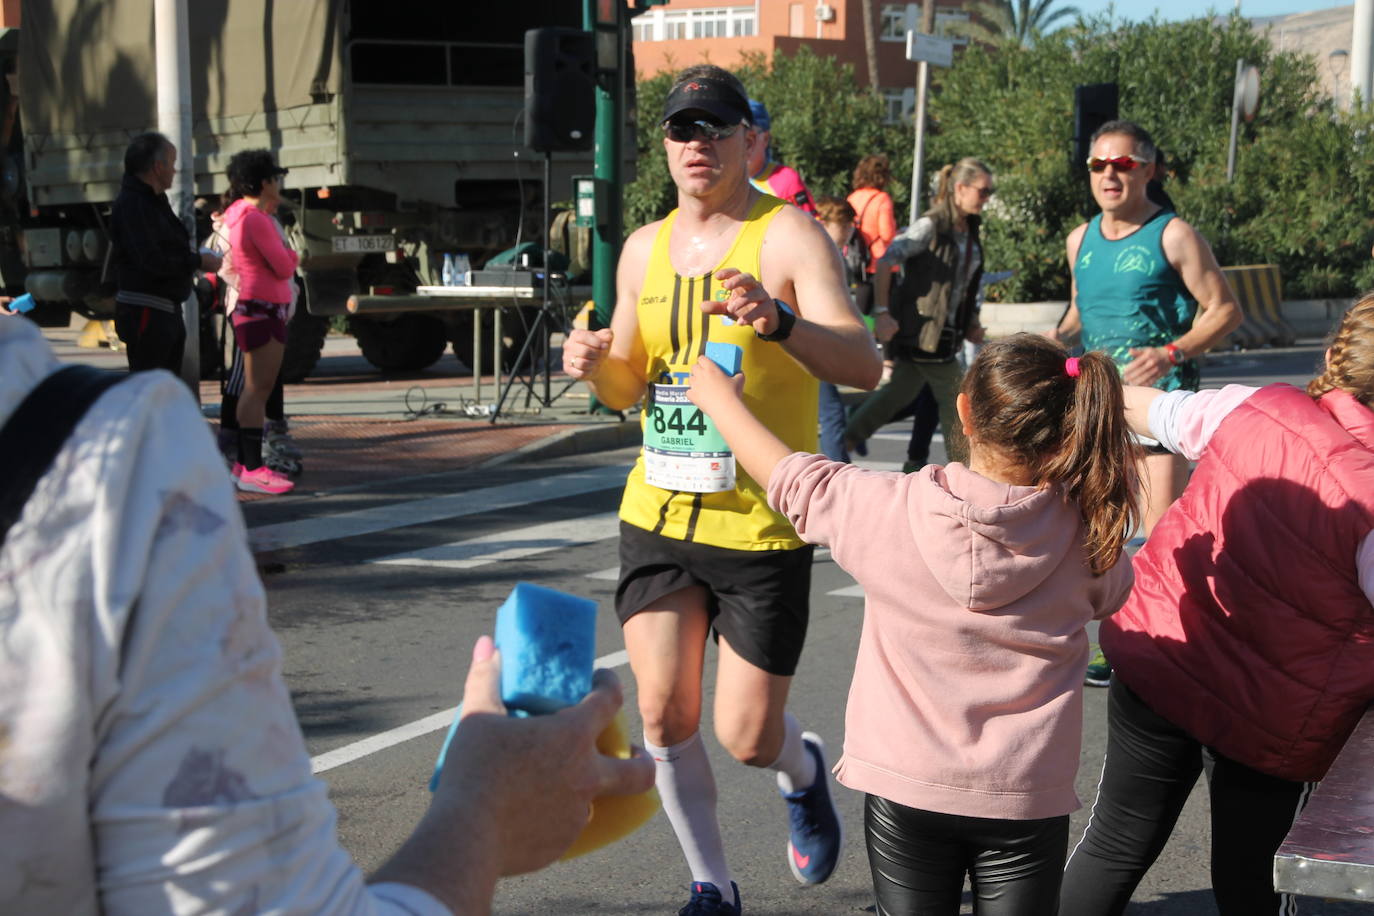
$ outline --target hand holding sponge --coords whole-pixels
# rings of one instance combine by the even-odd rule
[[[527,583],[518,583],[497,613],[494,642],[501,655],[501,698],[512,715],[544,715],[577,703],[591,690],[595,653],[596,603],[587,599]],[[567,860],[613,842],[636,830],[660,808],[655,789],[638,795],[606,796],[594,800],[588,824],[562,858]],[[622,709],[596,740],[597,750],[607,756],[629,759],[631,752]],[[457,730],[460,710],[437,761],[431,789],[437,786],[447,748]]]

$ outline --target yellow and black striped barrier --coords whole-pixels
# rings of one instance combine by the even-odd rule
[[[1243,347],[1276,346],[1291,346],[1296,338],[1295,332],[1283,318],[1281,313],[1282,287],[1280,271],[1277,265],[1266,264],[1228,267],[1223,267],[1222,271],[1235,295],[1244,316],[1244,322],[1231,336],[1232,341]]]

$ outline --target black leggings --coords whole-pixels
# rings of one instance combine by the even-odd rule
[[[1136,887],[1164,847],[1200,773],[1206,772],[1210,797],[1212,846],[1211,873],[1214,894],[1221,916],[1243,916],[1287,912],[1288,897],[1272,891],[1273,857],[1307,796],[1310,785],[1265,775],[1214,752],[1156,713],[1116,676],[1112,678],[1108,698],[1108,745],[1100,785],[1085,834],[1070,858],[1064,882],[1060,916],[1114,916],[1123,912]]]
[[[957,816],[910,808],[874,795],[865,796],[865,837],[874,884],[877,916],[958,916],[965,876],[969,875],[973,889],[974,913],[980,916],[1043,916],[1055,913],[1067,846],[1069,820],[1068,815],[1038,820],[1011,820]]]

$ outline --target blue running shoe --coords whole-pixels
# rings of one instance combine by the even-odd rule
[[[742,908],[736,882],[730,882],[734,903],[725,903],[717,886],[706,882],[693,882],[692,887],[692,895],[687,905],[679,911],[679,916],[741,916]]]
[[[821,884],[830,877],[837,863],[843,837],[842,827],[828,787],[829,774],[824,755],[824,745],[818,735],[806,731],[802,737],[806,750],[814,756],[817,774],[814,784],[807,789],[791,793],[781,793],[788,804],[790,835],[787,849],[789,866],[797,880],[804,884]]]

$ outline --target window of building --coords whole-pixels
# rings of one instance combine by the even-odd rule
[[[670,11],[658,7],[635,18],[632,25],[634,41],[653,41],[753,36],[757,32],[754,6],[693,9]]]
[[[909,122],[914,112],[914,88],[909,87],[901,89],[882,89],[882,95],[885,105],[884,122],[890,124]]]
[[[879,36],[881,40],[892,41],[905,41],[907,29],[913,26],[908,25],[908,4],[900,5],[884,5],[881,10]]]
[[[971,18],[968,11],[957,7],[937,7],[935,17],[935,35],[952,38],[955,47],[962,47],[968,45],[969,41],[967,35],[961,34],[948,28],[952,24],[967,24]]]
[[[660,40],[674,40],[686,38],[688,29],[689,15],[684,11],[663,14],[661,22]]]

